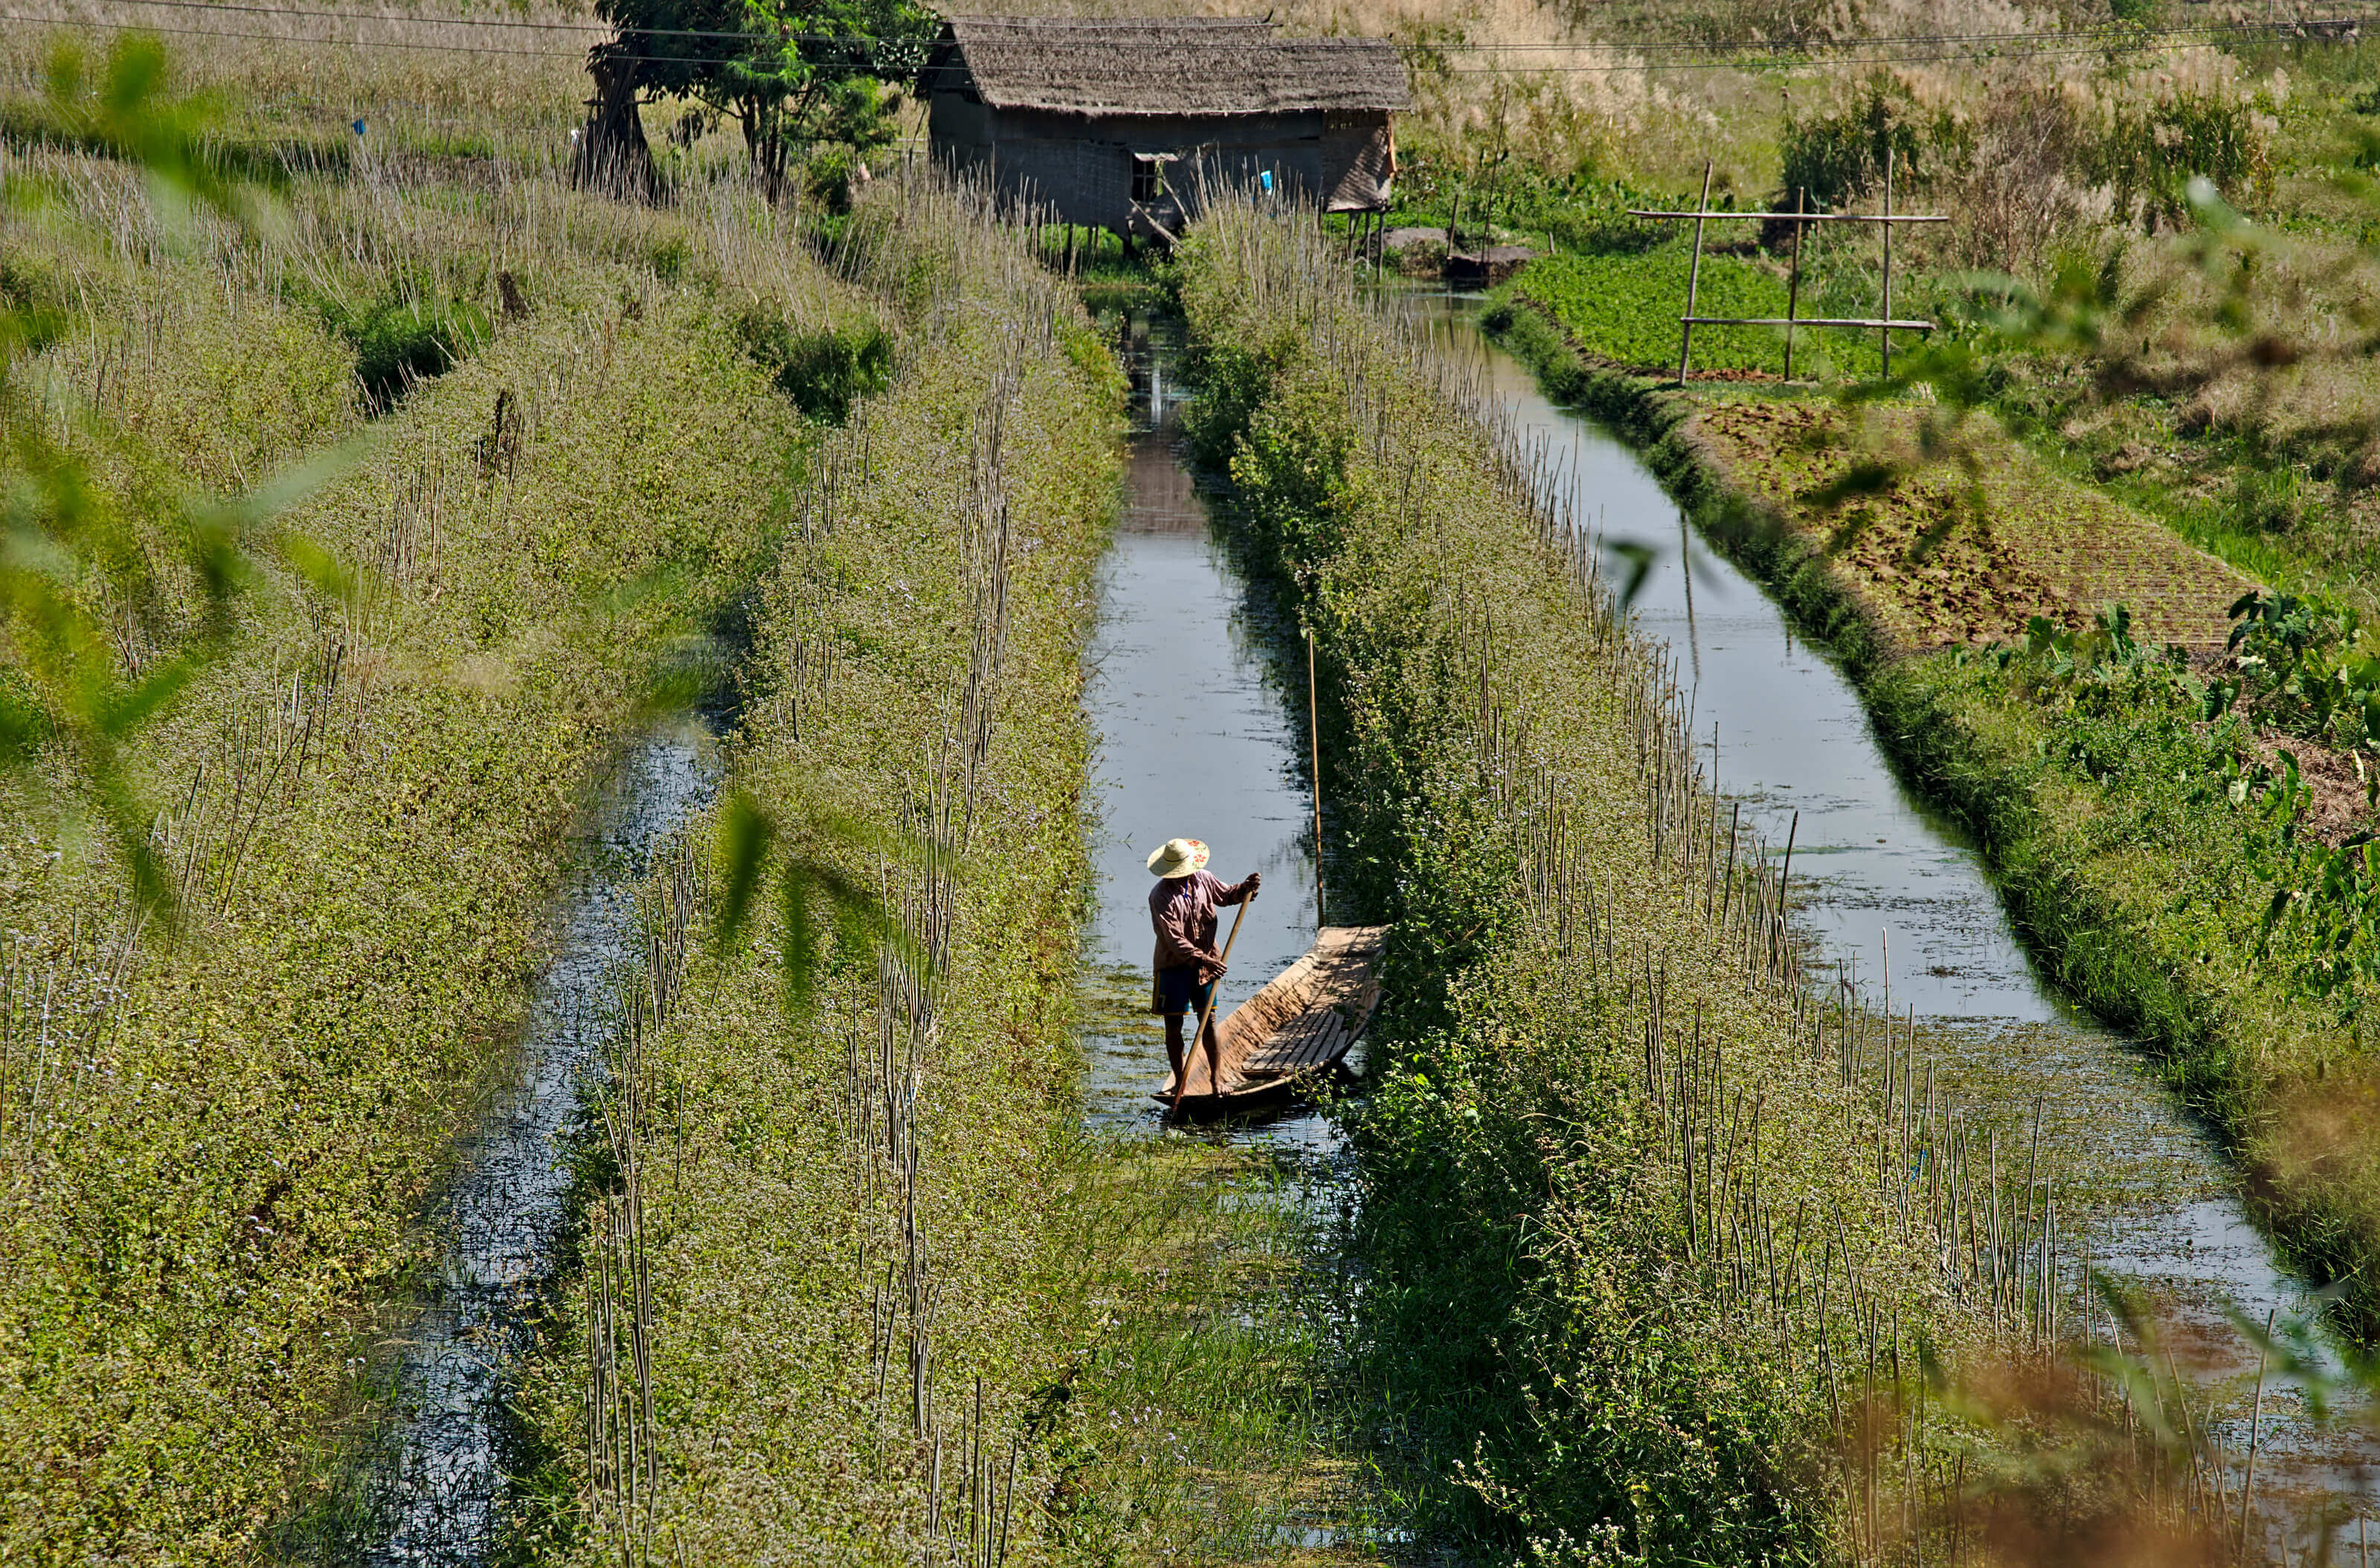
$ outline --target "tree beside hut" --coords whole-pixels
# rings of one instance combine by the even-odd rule
[[[903,88],[913,80],[935,35],[935,18],[916,0],[596,0],[595,14],[616,30],[589,50],[588,65],[595,88],[578,147],[576,174],[581,181],[625,190],[652,191],[656,176],[640,115],[644,104],[670,99],[686,100],[740,127],[753,172],[773,194],[786,187],[793,158],[826,145],[859,157],[894,140]]]

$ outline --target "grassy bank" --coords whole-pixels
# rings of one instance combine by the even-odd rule
[[[1426,1538],[1500,1558],[1789,1561],[1884,1551],[1903,1496],[1921,1521],[1963,1472],[1971,1486],[1996,1465],[1991,1437],[1915,1397],[1920,1354],[1954,1369],[1982,1366],[2047,1322],[1975,1285],[1963,1109],[1911,1091],[1901,1035],[1803,993],[1779,918],[1779,865],[1733,830],[1697,776],[1664,664],[1625,633],[1600,582],[1452,371],[1357,303],[1316,230],[1227,209],[1195,232],[1183,256],[1183,298],[1199,362],[1198,442],[1227,471],[1250,556],[1301,611],[1318,646],[1335,887],[1364,916],[1395,921],[1371,1098],[1347,1113],[1360,1161],[1366,1287],[1356,1336],[1386,1484],[1414,1497]],[[1912,1189],[1879,1173],[1914,1169],[1903,1136],[1926,1141],[1944,1185]],[[1850,1440],[1856,1410],[1877,1415],[1872,1443]]]
[[[925,952],[876,957],[848,935],[827,961],[818,1016],[788,1023],[778,925],[719,952],[704,948],[712,880],[693,890],[696,943],[638,1062],[616,1064],[615,1097],[650,1076],[650,1100],[613,1108],[636,1120],[603,1146],[621,1189],[597,1197],[589,1222],[600,1276],[606,1240],[650,1270],[651,1344],[630,1404],[662,1412],[627,1435],[669,1455],[661,1477],[627,1477],[599,1432],[589,1470],[587,1377],[601,1375],[607,1336],[589,1330],[582,1280],[567,1297],[586,1358],[560,1369],[547,1420],[588,1558],[617,1558],[623,1528],[699,1561],[746,1557],[787,1538],[860,1561],[906,1552],[898,1525],[929,1539],[941,1506],[913,1459],[919,1442],[975,1432],[974,1378],[990,1384],[989,1417],[1012,1431],[1022,1398],[1047,1375],[1028,1330],[1040,1231],[1015,1219],[1039,1206],[1048,1145],[1067,1097],[1087,738],[1075,699],[1090,579],[1113,500],[1116,400],[1111,364],[1058,282],[1038,273],[979,213],[921,184],[876,198],[843,237],[844,262],[908,304],[897,384],[864,408],[797,496],[798,531],[755,611],[756,643],[730,782],[794,823],[789,852],[846,856],[846,872],[888,893]],[[943,1453],[949,1489],[982,1481]],[[890,847],[915,840],[935,846],[921,864]],[[835,837],[835,821],[859,825],[866,850]]]
[[[1497,323],[1554,395],[1588,407],[1633,437],[1708,533],[1770,585],[1803,629],[1826,638],[1859,686],[1898,764],[1978,834],[2029,948],[2092,1011],[2143,1039],[2167,1077],[2221,1136],[2246,1176],[2250,1207],[2310,1277],[2337,1283],[2343,1322],[2367,1340],[2380,1320],[2368,1265],[2380,1243],[2380,1170],[2373,1166],[2361,997],[2371,941],[2349,907],[2363,884],[2352,832],[2365,803],[2350,758],[2281,727],[2282,711],[2229,706],[2254,673],[2182,658],[2161,644],[2221,648],[2223,599],[2249,586],[2135,514],[2011,452],[1979,526],[1952,532],[1937,554],[1913,547],[1938,513],[1939,480],[1910,480],[1869,500],[1858,544],[1843,546],[1840,519],[1804,500],[1850,459],[1796,438],[1830,411],[1690,403],[1651,381],[1590,367],[1549,321],[1521,308]],[[2063,532],[2082,566],[2055,586],[1961,557]],[[1957,621],[1923,615],[1911,583],[1937,574],[1971,595]],[[2105,617],[2134,602],[2143,613],[2121,629]],[[2027,634],[2034,614],[2059,628]]]
[[[108,1556],[251,1561],[346,1458],[381,1331],[401,1326],[406,1278],[435,1244],[417,1218],[480,1091],[506,1071],[564,844],[588,784],[770,560],[785,520],[774,493],[810,432],[751,354],[741,323],[764,310],[809,331],[855,310],[849,296],[771,234],[770,215],[728,188],[664,214],[575,195],[553,163],[305,168],[282,188],[276,221],[245,231],[203,216],[186,227],[149,210],[140,175],[102,156],[10,140],[9,176],[54,198],[6,218],[10,286],[59,311],[60,334],[27,371],[128,548],[112,614],[134,671],[195,647],[207,617],[200,586],[176,569],[178,531],[217,500],[273,490],[275,470],[310,464],[310,486],[259,511],[337,565],[338,591],[268,562],[180,700],[128,742],[122,760],[176,896],[178,928],[135,902],[110,845],[74,829],[76,777],[60,759],[9,784],[0,893],[9,911],[0,1023],[0,1331],[8,1392],[0,1411],[0,1552],[32,1562]],[[431,346],[389,376],[388,343]]]
[[[705,941],[723,894],[718,821],[703,824],[652,896],[656,945],[589,1121],[584,1238],[531,1404],[547,1458],[514,1545],[544,1562],[617,1562],[625,1552],[734,1562],[784,1552],[888,1564],[967,1550],[1012,1563],[1245,1561],[1275,1555],[1277,1524],[1315,1501],[1320,1422],[1297,1387],[1318,1352],[1311,1286],[1300,1281],[1317,1222],[1283,1201],[1263,1162],[1198,1142],[1085,1134],[1075,1036],[1131,1002],[1086,991],[1076,954],[1089,892],[1084,658],[1118,489],[1123,380],[1066,281],[1039,266],[984,203],[921,177],[870,194],[837,238],[836,262],[896,322],[898,375],[830,444],[795,500],[796,530],[759,600],[729,785],[784,822],[783,855],[820,859],[888,899],[917,948],[846,927],[827,937],[812,1008],[788,1012],[782,906],[728,946]]]

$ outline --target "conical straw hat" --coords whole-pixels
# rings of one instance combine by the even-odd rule
[[[1160,878],[1170,880],[1184,878],[1205,868],[1209,857],[1208,847],[1201,841],[1185,838],[1175,838],[1169,841],[1147,859],[1148,869]]]

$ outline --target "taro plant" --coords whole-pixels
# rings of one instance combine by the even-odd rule
[[[2320,597],[2250,592],[2231,605],[2234,626],[2228,640],[2239,671],[2239,700],[2250,706],[2261,723],[2304,739],[2357,752],[2370,752],[2380,736],[2380,643],[2365,631],[2356,612]]]
[[[2334,1003],[2345,1019],[2358,1015],[2363,1000],[2355,988],[2358,981],[2380,981],[2380,841],[2369,831],[2355,833],[2336,848],[2313,846],[2310,867],[2291,868],[2301,880],[2298,886],[2277,885],[2261,928],[2259,952],[2266,952],[2285,919],[2293,914],[2298,954],[2295,976],[2312,995]]]
[[[2151,699],[2163,704],[2176,699],[2195,705],[2203,700],[2181,650],[2169,647],[2160,650],[2144,647],[2134,638],[2130,608],[2119,603],[2097,614],[2090,626],[2079,629],[2062,628],[2040,614],[2029,619],[2024,648],[2035,698],[2061,693],[2073,708],[2101,716]]]
[[[2273,763],[2258,760],[2240,769],[2228,786],[2232,804],[2263,816],[2273,831],[2258,836],[2253,869],[2274,888],[2258,931],[2258,956],[2269,959],[2284,937],[2293,978],[2311,995],[2332,1003],[2344,1020],[2355,1018],[2363,1003],[2358,982],[2380,981],[2380,836],[2365,829],[2328,845],[2301,831],[2315,799],[2295,753],[2283,748]],[[2255,720],[2277,731],[2349,752],[2364,782],[2367,805],[2380,790],[2380,759],[2372,756],[2380,735],[2380,650],[2354,611],[2318,596],[2250,592],[2230,607],[2235,625],[2228,639],[2238,679],[2216,689]]]

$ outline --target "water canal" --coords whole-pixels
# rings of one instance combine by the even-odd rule
[[[1229,882],[1261,871],[1264,887],[1246,909],[1217,1007],[1235,1006],[1306,951],[1318,928],[1302,685],[1286,691],[1269,654],[1285,645],[1284,629],[1240,574],[1187,469],[1175,416],[1184,396],[1173,322],[1135,312],[1120,322],[1120,346],[1134,389],[1124,489],[1112,546],[1102,568],[1085,702],[1098,738],[1093,764],[1095,899],[1086,937],[1085,1119],[1095,1132],[1129,1137],[1155,1135],[1163,1124],[1154,1092],[1169,1076],[1161,1022],[1148,1013],[1151,950],[1147,857],[1172,836],[1199,837],[1211,846],[1210,870]],[[1329,1116],[1313,1101],[1290,1101],[1257,1117],[1168,1134],[1217,1140],[1250,1158],[1229,1202],[1267,1207],[1289,1222],[1305,1267],[1335,1272],[1354,1185],[1347,1154]],[[1325,1550],[1383,1536],[1336,1471],[1266,1490],[1252,1517],[1208,1523],[1257,1553]],[[1300,1426],[1284,1477],[1299,1473],[1318,1433]],[[1245,1331],[1257,1319],[1237,1307],[1230,1316]],[[1360,1073],[1360,1043],[1347,1066]]]
[[[1088,1117],[1095,1125],[1154,1124],[1158,1108],[1149,1096],[1167,1077],[1161,1027],[1145,1012],[1150,954],[1148,855],[1172,836],[1202,838],[1213,851],[1212,872],[1230,882],[1259,870],[1265,881],[1242,926],[1217,1007],[1232,1007],[1308,949],[1318,926],[1311,848],[1312,802],[1305,777],[1302,701],[1291,701],[1270,676],[1264,651],[1267,609],[1252,600],[1184,468],[1173,416],[1183,397],[1166,321],[1132,316],[1123,343],[1135,390],[1124,502],[1103,575],[1087,702],[1099,739],[1094,781],[1100,824],[1093,847],[1099,886],[1088,957],[1123,1003],[1089,1037]],[[1326,1182],[1338,1148],[1328,1120],[1309,1105],[1224,1132],[1225,1137],[1273,1149]]]
[[[494,1558],[519,1456],[507,1452],[515,1426],[510,1408],[520,1366],[534,1348],[534,1319],[560,1266],[573,1177],[564,1142],[616,1018],[615,988],[638,953],[638,899],[658,849],[712,798],[719,774],[710,733],[690,720],[684,728],[653,735],[628,750],[599,790],[568,856],[570,874],[510,1079],[457,1150],[458,1173],[438,1199],[430,1223],[447,1249],[396,1349],[396,1416],[387,1453],[370,1484],[378,1537],[367,1559],[376,1568],[466,1568]]]
[[[1415,294],[1400,304],[1445,352],[1467,360],[1511,413],[1522,439],[1545,442],[1571,488],[1572,515],[1609,540],[1634,539],[1659,553],[1633,608],[1641,630],[1671,644],[1707,768],[1771,846],[1794,834],[1794,914],[1821,957],[1899,1015],[1912,1008],[1955,1092],[2008,1141],[2031,1136],[2035,1116],[2060,1215],[2081,1222],[2093,1262],[2144,1289],[2159,1308],[2168,1344],[2211,1401],[2225,1444],[2236,1456],[2249,1450],[2260,1354],[2230,1319],[2310,1321],[2315,1306],[2246,1218],[2231,1172],[2131,1042],[2070,1007],[2044,978],[2019,943],[1975,848],[1961,830],[1901,787],[1848,677],[1793,630],[1761,588],[1698,541],[1677,506],[1633,453],[1585,418],[1550,404],[1529,373],[1480,333],[1475,298]],[[2257,1440],[2257,1498],[2270,1501],[2278,1546],[2283,1515],[2306,1516],[2327,1503],[2369,1509],[2371,1439],[2343,1424],[2319,1425],[2296,1385],[2266,1378]]]
[[[1792,629],[1759,587],[1697,542],[1679,508],[1625,444],[1541,395],[1531,375],[1478,332],[1475,299],[1417,293],[1399,301],[1444,352],[1469,360],[1526,439],[1545,442],[1568,477],[1572,514],[1610,539],[1635,538],[1660,553],[1633,608],[1641,630],[1672,644],[1713,773],[1771,845],[1795,832],[1795,916],[1822,959],[1917,1023],[1955,1092],[2009,1140],[2039,1138],[2061,1216],[2079,1226],[2094,1263],[2151,1295],[2171,1349],[2208,1400],[2226,1447],[2244,1454],[2256,1422],[2257,1489],[2281,1547],[2290,1522],[2347,1502],[2344,1542],[2372,1491],[2369,1440],[2345,1425],[2320,1423],[2296,1386],[2268,1376],[2254,1416],[2260,1355],[2230,1319],[2309,1320],[2314,1306],[2246,1219],[2230,1172],[2128,1041],[2067,1005],[2023,953],[1972,843],[1898,783],[1850,680]],[[1145,854],[1176,833],[1208,839],[1226,880],[1262,869],[1268,886],[1250,913],[1222,998],[1235,1003],[1306,948],[1316,923],[1300,692],[1283,691],[1266,656],[1269,612],[1238,577],[1182,464],[1171,415],[1182,397],[1162,323],[1133,321],[1126,344],[1140,416],[1130,449],[1126,503],[1104,579],[1089,704],[1099,733],[1099,892],[1091,954],[1121,1003],[1091,1036],[1088,1116],[1096,1124],[1154,1124],[1151,1091],[1164,1077],[1161,1034],[1131,1005],[1148,964]],[[1308,1106],[1223,1136],[1277,1152],[1307,1202],[1344,1201],[1350,1186],[1329,1120]]]

